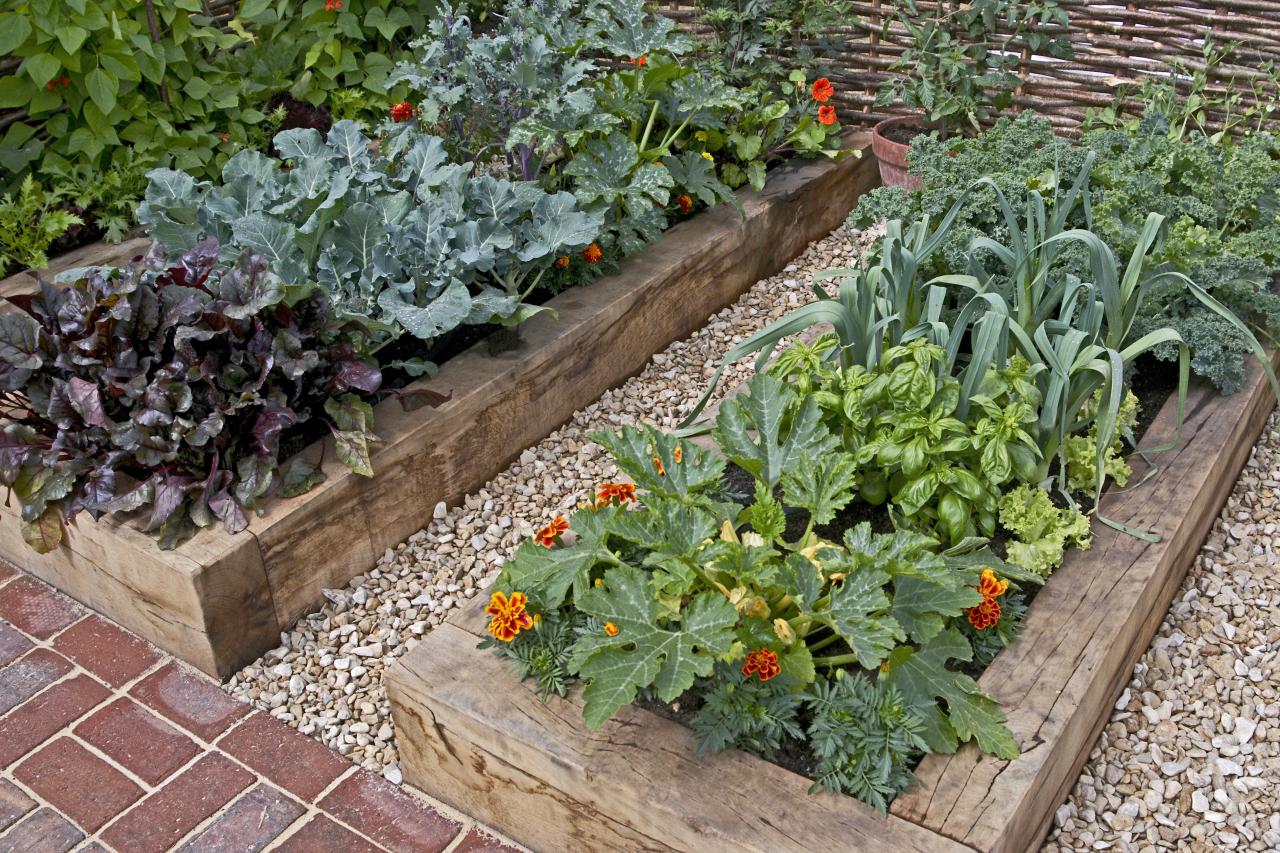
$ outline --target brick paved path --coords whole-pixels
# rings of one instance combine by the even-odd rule
[[[426,801],[349,762],[328,747],[228,696],[212,681],[29,576],[0,563],[0,768],[0,853],[52,853],[113,850],[125,853],[281,850],[306,853],[382,851],[442,853],[515,853],[466,817]]]

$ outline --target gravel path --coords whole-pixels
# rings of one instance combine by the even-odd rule
[[[377,565],[341,590],[327,590],[327,606],[299,621],[282,639],[281,645],[235,675],[226,686],[229,692],[268,711],[273,716],[321,740],[354,761],[398,783],[401,779],[389,708],[381,680],[383,669],[460,603],[479,594],[518,545],[555,516],[573,509],[599,482],[611,480],[617,473],[604,451],[587,437],[592,430],[645,421],[667,429],[676,426],[693,407],[728,348],[811,298],[811,273],[855,264],[872,236],[842,227],[813,244],[780,274],[758,283],[732,305],[710,318],[703,330],[655,355],[643,372],[573,416],[572,421],[521,455],[515,464],[453,510],[437,505],[432,524],[382,556]],[[719,390],[733,387],[750,373],[749,362],[726,372]]]
[[[1280,421],[1273,415],[1215,526],[1181,588],[1151,647],[1135,666],[1134,673],[1068,801],[1059,808],[1045,852],[1090,850],[1280,851],[1280,585],[1280,500]]]

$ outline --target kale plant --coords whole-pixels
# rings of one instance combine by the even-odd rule
[[[593,242],[598,221],[581,210],[570,193],[546,193],[535,184],[473,175],[467,165],[450,163],[441,140],[404,126],[379,143],[367,137],[353,121],[336,122],[326,138],[311,128],[280,132],[275,141],[281,162],[249,150],[238,152],[224,167],[221,183],[201,182],[182,172],[155,170],[138,216],[164,245],[183,251],[209,236],[220,242],[224,261],[246,250],[261,254],[275,274],[290,283],[317,282],[342,316],[375,320],[380,328],[397,336],[402,330],[428,342],[464,323],[519,323],[539,309],[524,302],[556,260]]]
[[[12,489],[21,506],[24,538],[39,552],[51,551],[62,539],[62,523],[85,511],[96,519],[107,512],[147,510],[146,530],[158,532],[163,549],[220,520],[229,532],[242,531],[267,495],[298,495],[324,478],[314,465],[299,458],[281,467],[282,436],[309,420],[325,421],[335,437],[339,457],[357,473],[368,474],[373,409],[362,397],[378,390],[382,376],[375,362],[362,355],[362,331],[336,316],[326,298],[307,285],[289,285],[267,270],[263,257],[245,253],[229,265],[220,261],[218,244],[205,239],[180,257],[168,257],[158,244],[126,269],[84,269],[64,287],[44,283],[38,295],[9,298],[16,309],[0,314],[0,390],[4,427],[0,443],[0,482]]]

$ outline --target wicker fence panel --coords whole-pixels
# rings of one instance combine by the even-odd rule
[[[1106,107],[1120,98],[1132,105],[1143,79],[1174,79],[1182,88],[1188,85],[1184,73],[1203,69],[1206,39],[1216,47],[1236,46],[1226,60],[1210,67],[1207,91],[1221,94],[1233,89],[1247,102],[1254,102],[1254,85],[1270,96],[1276,95],[1275,78],[1266,72],[1267,62],[1280,66],[1280,0],[1147,0],[1140,4],[1058,0],[1070,19],[1067,30],[1075,55],[1065,60],[1022,52],[1021,85],[1014,97],[1014,110],[1035,109],[1068,133],[1078,127],[1089,107]],[[903,110],[875,106],[875,93],[908,43],[906,29],[892,17],[892,6],[882,0],[856,0],[851,4],[855,17],[841,30],[847,44],[843,53],[835,59],[829,75],[837,85],[842,123],[870,124]],[[689,0],[665,0],[662,10],[690,29],[698,29],[697,3]],[[1221,123],[1223,114],[1210,114],[1210,123]]]

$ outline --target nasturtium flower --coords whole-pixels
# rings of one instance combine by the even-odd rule
[[[570,264],[570,258],[566,255],[556,258],[555,267],[562,269],[567,268]]]
[[[553,521],[539,530],[535,536],[535,542],[549,549],[553,547],[557,538],[569,529],[569,524],[563,515],[558,515]]]
[[[825,105],[818,108],[818,122],[824,125],[831,125],[836,123],[837,119],[835,106]]]
[[[610,637],[616,637],[620,632],[619,627],[614,623],[610,622],[606,622],[603,627],[604,633]]]
[[[762,682],[767,681],[780,674],[781,670],[776,653],[767,649],[761,649],[749,653],[742,668],[743,675],[749,677],[756,675]]]
[[[403,122],[412,119],[416,111],[412,104],[406,101],[395,103],[391,108],[390,113],[391,118],[397,122]]]
[[[342,0],[326,0],[325,7],[325,11],[330,12],[339,11],[343,8],[343,4]]]
[[[676,197],[675,202],[681,213],[686,214],[690,213],[692,211],[694,204],[691,196],[685,194],[681,194]]]
[[[835,90],[833,85],[827,77],[819,77],[813,82],[811,92],[813,100],[823,103],[827,102],[834,94]]]
[[[520,632],[534,627],[534,618],[526,612],[527,596],[521,592],[513,592],[509,598],[500,591],[494,591],[484,612],[492,617],[487,627],[488,632],[501,642],[511,642]]]
[[[603,253],[598,244],[593,242],[583,249],[581,255],[584,260],[590,264],[596,264],[602,259]]]
[[[636,486],[632,483],[604,483],[597,486],[597,506],[604,506],[628,502],[637,503]]]
[[[647,64],[647,53],[638,57],[630,59],[629,61],[635,68],[644,68]]]

